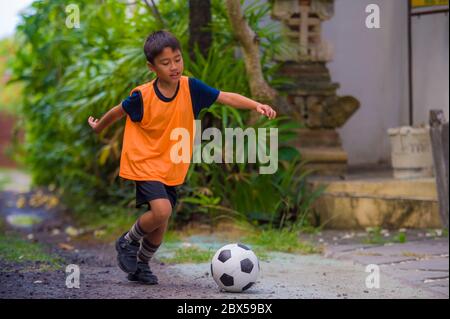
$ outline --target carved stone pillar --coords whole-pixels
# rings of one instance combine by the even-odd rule
[[[351,96],[338,97],[336,91],[339,87],[338,83],[332,82],[326,63],[331,60],[333,54],[331,47],[321,36],[321,23],[334,15],[334,0],[275,0],[271,17],[283,23],[283,33],[286,39],[286,50],[276,57],[277,61],[282,63],[280,70],[281,74],[291,79],[292,84],[285,87],[280,90],[288,95],[280,102],[281,112],[289,115],[304,124],[305,128],[300,130],[296,144],[305,159],[310,161],[310,167],[317,168],[320,174],[342,174],[347,168],[347,154],[342,148],[340,137],[335,129],[341,127],[359,107],[359,101]]]

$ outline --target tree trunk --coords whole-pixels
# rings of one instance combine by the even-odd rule
[[[430,134],[432,146],[433,159],[436,179],[437,193],[438,191],[439,210],[443,227],[448,229],[449,223],[449,199],[448,195],[449,189],[449,122],[445,120],[444,112],[441,110],[431,110],[429,123],[430,125]]]
[[[243,50],[244,59],[252,97],[262,103],[273,103],[277,95],[276,91],[268,85],[264,78],[261,65],[259,47],[259,40],[255,32],[250,27],[244,17],[241,6],[240,0],[226,0],[227,12],[229,17],[233,32],[240,44]]]
[[[166,27],[164,20],[163,20],[161,15],[154,0],[150,0],[151,1],[151,5],[149,2],[149,0],[145,0],[144,1],[147,6],[151,11],[154,16],[158,22],[159,24],[159,28],[163,29],[167,28]]]
[[[189,0],[189,51],[191,59],[195,61],[194,49],[196,45],[199,47],[200,51],[205,58],[208,54],[208,52],[212,42],[212,34],[209,26],[212,20],[211,5],[210,0]]]

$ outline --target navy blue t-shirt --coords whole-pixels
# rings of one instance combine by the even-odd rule
[[[198,79],[192,78],[188,79],[192,103],[194,118],[196,119],[202,109],[210,107],[218,98],[220,91],[207,85]],[[140,122],[143,117],[143,108],[141,94],[139,91],[135,91],[121,103],[124,110],[130,117],[133,122]],[[179,89],[179,84],[173,97],[169,98],[165,97],[159,90],[157,86],[157,81],[155,81],[154,86],[155,92],[160,99],[166,102],[169,102],[175,98]]]

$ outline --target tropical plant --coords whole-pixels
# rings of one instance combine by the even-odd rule
[[[65,28],[66,15],[65,11],[66,1],[56,0],[51,2],[35,1],[23,15],[15,40],[19,48],[14,63],[14,80],[23,82],[25,92],[21,110],[26,136],[25,143],[15,146],[25,155],[24,160],[31,170],[35,184],[44,185],[54,184],[71,208],[76,211],[96,211],[91,207],[102,207],[101,211],[108,211],[108,205],[127,207],[133,206],[134,198],[133,183],[117,178],[124,122],[117,123],[96,137],[85,122],[89,115],[99,117],[127,96],[132,88],[151,79],[142,50],[143,42],[149,33],[161,27],[161,20],[180,40],[184,53],[188,47],[188,1],[168,0],[158,2],[158,14],[144,2],[136,2],[133,7],[119,1],[100,2],[85,0],[78,1],[81,23],[78,29]],[[192,164],[186,184],[180,191],[185,196],[175,220],[188,220],[196,213],[205,214],[215,220],[225,211],[235,218],[252,219],[265,223],[276,223],[281,226],[307,212],[312,198],[305,187],[306,172],[296,172],[302,169],[297,151],[288,145],[288,141],[293,135],[295,125],[285,118],[270,121],[261,117],[254,127],[278,127],[280,134],[280,163],[278,172],[270,176],[258,175],[259,164]],[[188,54],[184,54],[186,75],[193,76],[220,90],[236,92],[249,96],[249,88],[244,65],[229,25],[223,1],[212,0],[212,25],[213,41],[207,56],[202,56],[198,50],[194,53],[195,59],[191,60]],[[271,58],[282,49],[281,36],[271,24],[260,25],[260,20],[268,15],[270,4],[255,2],[244,10],[251,26],[261,39],[262,63],[265,76],[271,85],[276,86],[286,80],[276,76],[277,64]],[[199,114],[206,126],[215,126],[222,130],[227,127],[248,127],[248,111],[237,110],[227,106],[216,104]],[[291,179],[292,175],[298,173],[300,179]]]

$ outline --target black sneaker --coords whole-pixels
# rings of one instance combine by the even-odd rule
[[[143,262],[138,262],[137,265],[137,270],[136,272],[132,274],[128,274],[127,278],[130,281],[138,282],[149,285],[153,285],[158,284],[158,280],[157,276],[152,273],[148,264]]]
[[[116,242],[115,246],[118,254],[117,259],[119,267],[125,272],[131,274],[137,272],[137,255],[140,245],[139,243],[135,242],[130,242],[124,238],[125,232]]]

